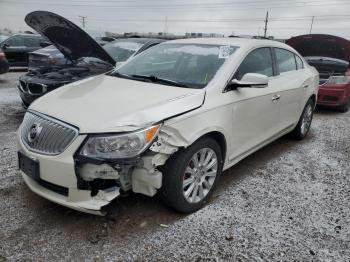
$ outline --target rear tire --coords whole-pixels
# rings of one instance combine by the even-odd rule
[[[338,107],[338,111],[343,113],[347,113],[345,112],[349,111],[350,107],[350,97],[347,102],[348,103],[346,103],[343,105]]]
[[[190,213],[198,210],[206,204],[216,185],[222,172],[223,164],[221,148],[215,140],[209,137],[203,137],[189,147],[179,151],[170,157],[161,169],[163,176],[162,188],[158,191],[158,195],[165,204],[180,212],[186,213]]]
[[[297,126],[295,128],[291,133],[291,135],[294,139],[299,140],[301,140],[306,137],[306,136],[309,131],[313,117],[314,107],[314,103],[312,99],[309,99],[306,104],[298,122]]]

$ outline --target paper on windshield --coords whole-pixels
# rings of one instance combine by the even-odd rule
[[[229,46],[220,46],[219,49],[219,53],[218,58],[221,59],[225,59],[229,57],[231,53],[231,47]]]

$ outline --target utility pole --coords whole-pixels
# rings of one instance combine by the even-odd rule
[[[164,30],[163,35],[166,36],[168,30],[167,19],[167,15],[165,18]]]
[[[309,33],[310,35],[312,33],[313,25],[315,16],[312,16],[312,19]]]
[[[85,28],[86,20],[84,20],[88,17],[86,16],[79,16],[81,19],[82,27]]]
[[[267,32],[268,18],[268,12],[267,10],[265,22],[264,33],[264,38],[268,37],[267,36]]]

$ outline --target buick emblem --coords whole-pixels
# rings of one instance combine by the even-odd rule
[[[30,128],[28,135],[28,140],[29,142],[33,142],[37,139],[38,139],[39,136],[42,130],[42,126],[38,123],[34,123]]]

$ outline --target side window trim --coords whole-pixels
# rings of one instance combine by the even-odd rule
[[[278,64],[277,63],[277,59],[275,51],[276,48],[274,47],[269,48],[271,49],[271,52],[273,64],[273,71],[274,75],[273,76],[275,77],[280,75],[279,70]]]
[[[297,67],[297,70],[302,69],[304,69],[304,63],[302,59],[301,60],[300,56],[294,53],[295,58]],[[298,58],[301,63],[301,67],[299,69],[297,60]]]

